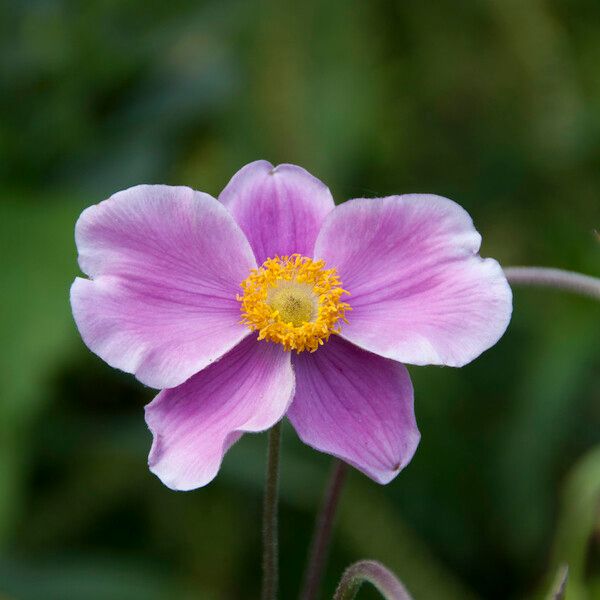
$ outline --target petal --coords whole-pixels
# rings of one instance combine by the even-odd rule
[[[259,263],[277,255],[288,255],[296,253],[311,257],[317,235],[325,217],[334,207],[333,199],[329,190],[322,182],[298,166],[283,164],[274,168],[268,161],[257,161],[247,165],[235,174],[219,197],[237,221],[249,240]]]
[[[390,482],[410,461],[421,438],[415,420],[413,404],[413,388],[406,368],[401,364],[367,352],[334,335],[322,348],[311,354],[306,352],[293,356],[296,379],[296,392],[288,416],[302,441],[316,449],[336,456],[357,468],[374,480],[383,484]]]
[[[477,254],[481,240],[468,213],[457,204],[445,198],[431,195],[405,195],[376,199],[356,199],[337,207],[324,224],[315,247],[315,256],[336,267],[344,286],[351,294],[348,300],[352,308],[343,332],[345,338],[365,349],[405,363],[462,366],[496,343],[506,329],[512,312],[512,294],[501,267],[492,259],[481,259]]]
[[[256,265],[249,245],[238,226],[220,203],[209,196],[184,187],[154,186],[138,186],[116,194],[109,199],[84,211],[75,228],[81,269],[93,279],[76,279],[71,289],[72,310],[79,330],[87,346],[112,366],[134,374],[145,384],[158,388],[175,387],[224,354],[249,333],[240,322],[240,306],[236,298],[240,283]]]
[[[154,437],[149,457],[150,470],[160,478],[165,485],[175,490],[189,490],[206,485],[216,476],[225,453],[245,432],[255,432],[265,430],[280,420],[287,410],[293,394],[294,377],[289,354],[278,345],[259,342],[249,336],[221,359],[176,388],[162,391],[146,408],[146,421]]]

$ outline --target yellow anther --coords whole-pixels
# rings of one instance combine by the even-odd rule
[[[282,344],[285,350],[308,351],[314,352],[333,334],[339,334],[341,322],[346,322],[345,313],[351,309],[348,303],[342,301],[341,296],[350,294],[342,286],[335,268],[327,269],[323,260],[314,261],[310,258],[296,254],[267,259],[261,267],[252,270],[250,275],[240,284],[244,292],[236,297],[241,302],[242,320],[252,331],[258,331],[258,339]]]

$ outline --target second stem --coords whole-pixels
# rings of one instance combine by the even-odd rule
[[[315,525],[302,591],[300,595],[300,600],[313,600],[317,597],[328,556],[330,543],[332,537],[333,525],[336,511],[347,474],[347,465],[340,460],[334,459],[328,485],[320,512]]]

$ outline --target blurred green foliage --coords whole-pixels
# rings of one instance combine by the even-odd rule
[[[301,164],[330,185],[336,199],[428,190],[451,197],[468,208],[484,238],[483,252],[507,264],[542,264],[600,274],[600,245],[592,232],[600,223],[600,5],[596,0],[369,1],[247,1],[35,0],[0,4],[0,265],[2,273],[0,375],[0,597],[18,600],[252,599],[258,596],[260,507],[265,436],[247,436],[232,449],[216,482],[188,495],[168,491],[146,469],[150,440],[141,409],[153,394],[128,376],[113,371],[86,350],[72,324],[67,290],[77,270],[72,226],[82,208],[141,181],[186,184],[216,195],[239,166],[258,158]],[[378,558],[393,568],[418,600],[541,598],[561,562],[571,564],[568,600],[600,599],[599,497],[600,493],[600,307],[591,301],[546,291],[517,289],[513,322],[502,342],[465,369],[412,368],[422,443],[413,462],[389,487],[381,488],[353,472],[344,496],[325,591],[331,593],[344,566],[357,558]],[[301,445],[290,427],[284,431],[281,528],[282,598],[294,598],[329,460]]]

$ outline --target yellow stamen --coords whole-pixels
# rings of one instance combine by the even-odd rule
[[[286,351],[295,350],[299,353],[305,350],[313,352],[333,334],[340,333],[340,321],[347,322],[344,314],[352,308],[340,296],[350,294],[341,287],[341,283],[334,268],[326,269],[324,260],[314,261],[298,254],[267,259],[261,267],[252,270],[250,274],[241,284],[243,293],[236,298],[241,302],[242,320],[252,331],[259,331],[258,339],[282,344]]]

